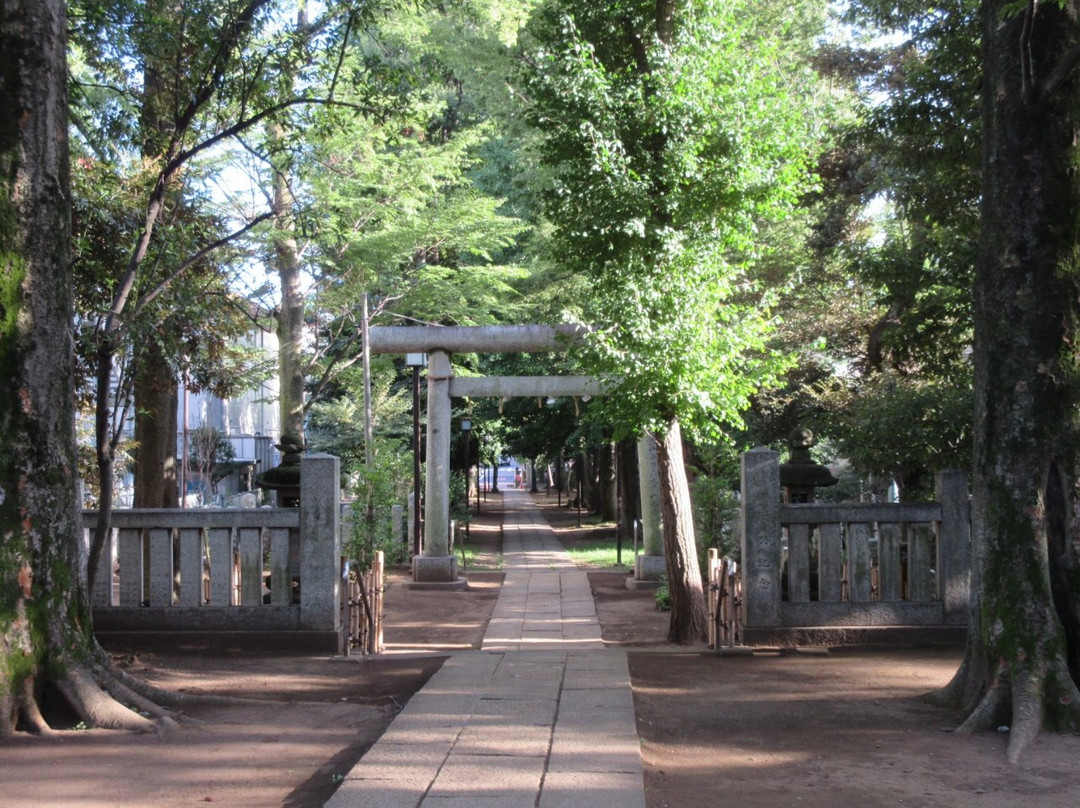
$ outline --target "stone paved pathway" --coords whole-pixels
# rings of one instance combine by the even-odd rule
[[[625,651],[604,647],[586,574],[576,568],[526,492],[513,489],[503,492],[505,580],[480,651],[456,652],[413,698],[380,739],[349,774],[325,808],[645,808],[639,747]],[[452,593],[447,593],[448,608],[452,608]]]

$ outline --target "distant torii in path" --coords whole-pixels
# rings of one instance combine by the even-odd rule
[[[508,353],[565,351],[589,331],[585,326],[518,325],[469,327],[448,326],[396,327],[371,327],[367,335],[370,354],[426,353],[428,357],[427,390],[427,459],[425,483],[425,537],[422,556],[413,559],[413,580],[420,583],[451,583],[457,579],[456,562],[450,551],[449,489],[452,397],[501,397],[591,396],[604,394],[605,385],[593,377],[454,377],[450,358],[452,353]]]

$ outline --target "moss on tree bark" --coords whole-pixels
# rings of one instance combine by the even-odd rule
[[[0,585],[0,737],[21,728],[41,732],[50,731],[36,702],[46,680],[65,696],[79,716],[93,726],[150,730],[156,722],[125,705],[162,717],[166,713],[127,689],[109,670],[109,661],[92,636],[85,579],[80,576],[81,522],[77,498],[74,417],[73,319],[70,274],[70,209],[67,130],[65,7],[60,0],[25,3],[0,0],[0,51],[6,55],[0,73],[0,107],[6,111],[0,129],[0,261],[2,276],[0,366],[7,372],[0,393]]]
[[[1075,3],[1030,5],[1023,9],[1002,0],[989,0],[983,4],[984,68],[984,137],[982,222],[974,293],[976,406],[973,517],[973,594],[968,645],[962,668],[940,696],[969,710],[962,732],[1010,725],[1009,760],[1016,762],[1043,726],[1074,729],[1080,725],[1080,693],[1077,689],[1080,523],[1080,454],[1078,328],[1080,321],[1080,263],[1077,258],[1080,181],[1075,170],[1080,132],[1080,87],[1075,70],[1080,29]]]

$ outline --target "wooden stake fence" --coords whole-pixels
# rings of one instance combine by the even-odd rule
[[[708,567],[709,646],[718,652],[724,648],[733,648],[741,643],[741,630],[740,626],[742,601],[741,582],[736,563],[727,557],[720,558],[717,549],[709,549]]]
[[[371,567],[365,570],[358,570],[353,562],[346,562],[347,585],[343,588],[347,594],[346,603],[347,619],[342,621],[348,633],[343,639],[342,654],[347,656],[357,651],[363,655],[382,653],[383,646],[384,552],[377,550]]]

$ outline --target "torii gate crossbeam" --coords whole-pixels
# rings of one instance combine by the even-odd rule
[[[480,353],[550,352],[565,350],[589,331],[585,326],[518,325],[513,326],[461,327],[420,326],[410,327],[371,327],[368,333],[368,350],[373,354],[427,353],[428,357],[427,462],[425,479],[426,521],[423,554],[413,560],[413,578],[416,583],[451,584],[457,580],[456,560],[449,550],[449,462],[451,438],[451,396],[496,397],[567,395],[600,395],[604,389],[602,383],[589,377],[454,377],[450,357],[455,352]]]

